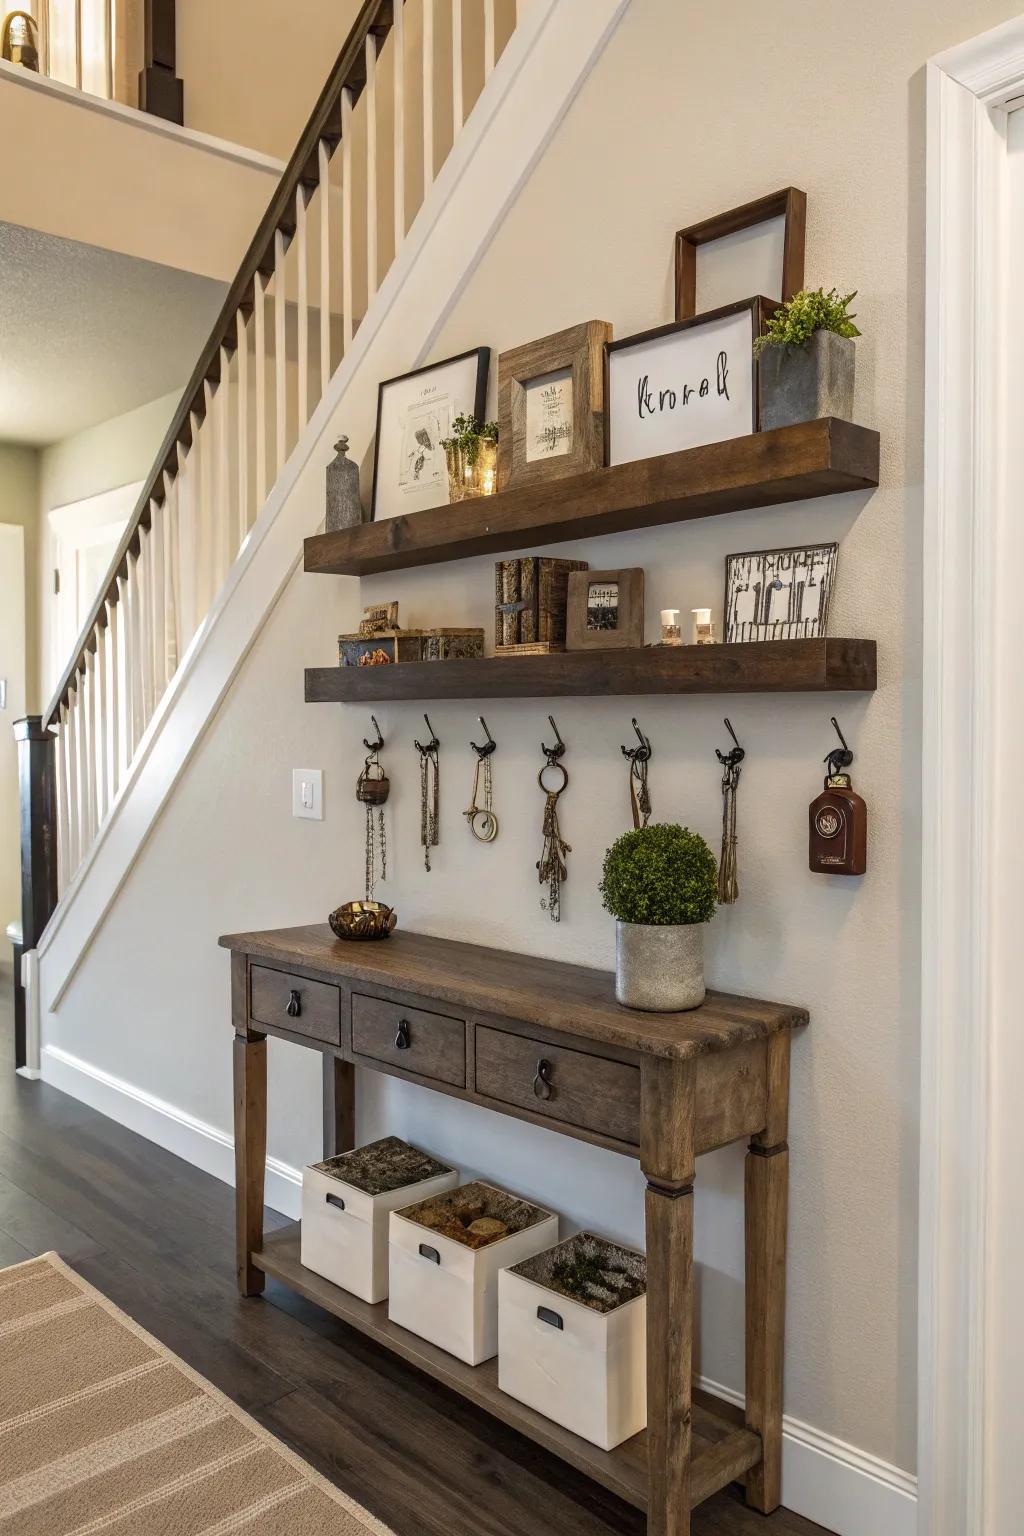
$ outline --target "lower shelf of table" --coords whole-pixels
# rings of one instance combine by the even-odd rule
[[[263,1248],[251,1254],[253,1264],[448,1387],[507,1425],[549,1450],[640,1510],[647,1507],[648,1459],[646,1431],[611,1452],[605,1452],[500,1391],[496,1359],[473,1368],[388,1320],[386,1302],[375,1306],[365,1303],[302,1265],[300,1257],[300,1226],[294,1223],[264,1237]],[[700,1392],[694,1396],[691,1501],[694,1507],[756,1465],[761,1459],[760,1436],[744,1427],[741,1413],[731,1405]]]

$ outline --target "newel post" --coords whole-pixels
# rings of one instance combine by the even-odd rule
[[[184,124],[183,82],[176,75],[176,0],[145,0],[144,67],[139,76],[139,105],[141,110],[180,125]]]
[[[56,763],[55,736],[43,726],[42,716],[25,717],[14,724],[19,760],[22,899],[22,951],[34,950],[57,903],[58,895]],[[24,999],[21,994],[20,967],[16,967],[16,1022],[16,1067],[25,1065]]]

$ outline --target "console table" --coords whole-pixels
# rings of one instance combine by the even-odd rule
[[[648,1014],[617,1006],[611,973],[402,931],[383,942],[338,942],[326,924],[224,937],[219,942],[232,952],[238,1285],[245,1297],[260,1294],[267,1274],[282,1281],[647,1512],[649,1536],[689,1536],[691,1508],[733,1480],[745,1477],[748,1504],[767,1513],[780,1503],[782,1390],[788,1173],[787,1121],[791,1033],[809,1020],[803,1008],[714,993],[692,1013]],[[648,1430],[606,1453],[499,1391],[496,1360],[473,1369],[387,1320],[387,1303],[371,1307],[301,1265],[298,1224],[263,1236],[268,1034],[315,1049],[323,1055],[324,1156],[353,1147],[355,1068],[384,1072],[639,1159],[644,1176],[648,1288]],[[741,1138],[749,1142],[745,1176],[746,1326],[746,1412],[693,1391],[693,1194],[696,1156]]]

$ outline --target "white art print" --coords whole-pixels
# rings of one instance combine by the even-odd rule
[[[753,310],[749,305],[710,317],[610,344],[608,350],[608,462],[612,465],[631,462],[752,433],[756,427],[753,355]]]
[[[828,611],[834,582],[838,545],[834,543],[729,556],[726,561],[725,642],[761,641],[823,637],[827,632]]]
[[[573,440],[573,377],[571,367],[530,380],[525,386],[526,404],[526,462],[565,456],[571,452]]]
[[[484,411],[489,350],[480,349],[383,383],[379,389],[377,433],[374,464],[373,517],[382,520],[447,504],[449,499],[447,468],[443,440],[451,435],[453,421],[460,415],[481,418]]]

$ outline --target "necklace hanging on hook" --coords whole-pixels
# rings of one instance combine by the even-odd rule
[[[622,746],[621,751],[629,763],[629,787],[631,808],[634,830],[647,826],[652,812],[652,806],[648,778],[649,763],[653,754],[650,739],[645,736],[634,717],[631,724],[638,739],[638,746]]]
[[[471,741],[470,746],[476,757],[473,787],[470,805],[464,813],[473,836],[479,841],[489,844],[495,840],[499,827],[498,819],[493,810],[493,785],[492,762],[497,746],[482,716],[478,716],[487,740],[482,747]]]
[[[424,851],[424,864],[427,872],[431,871],[431,849],[439,844],[439,741],[427,715],[423,715],[429,734],[429,740],[424,744],[416,740],[414,744],[420,756],[421,822],[421,845]]]
[[[375,740],[364,739],[363,743],[368,753],[356,785],[357,800],[365,805],[365,901],[373,901],[378,875],[381,882],[387,878],[387,851],[385,821],[383,807],[389,796],[390,782],[378,757],[385,743],[375,717],[370,716],[375,732]]]

